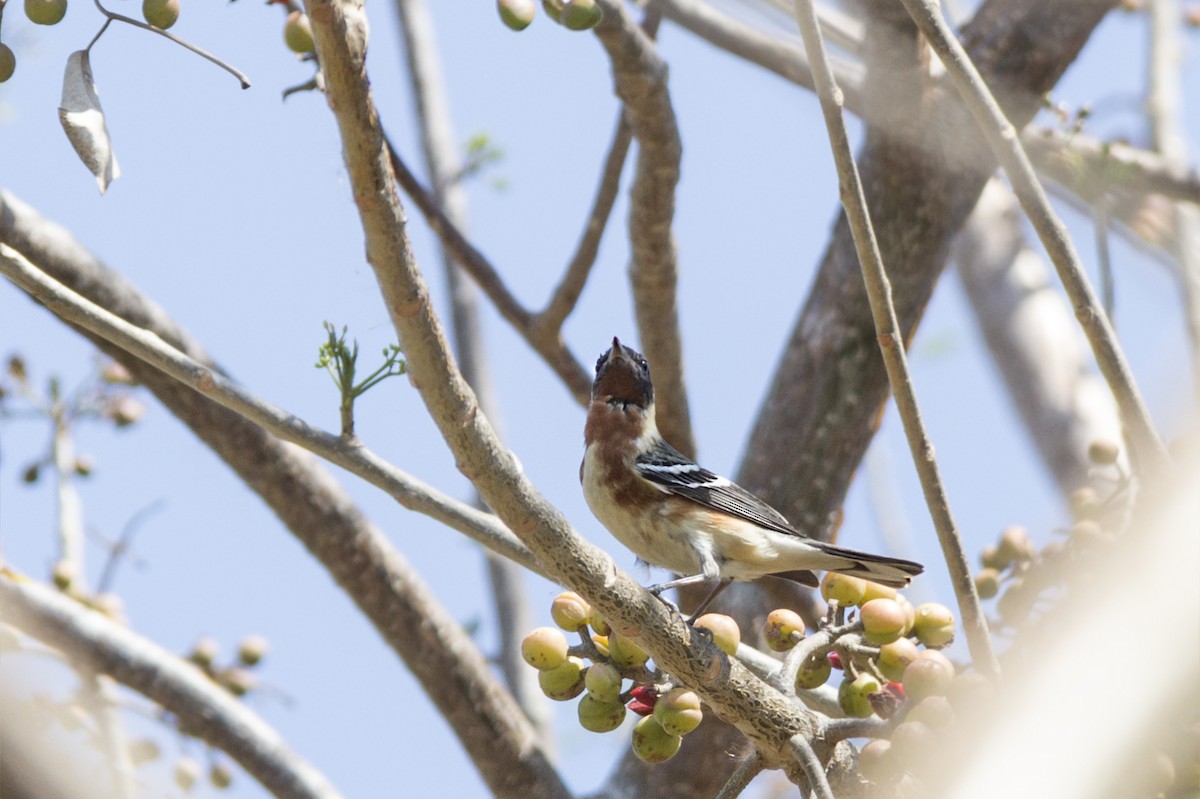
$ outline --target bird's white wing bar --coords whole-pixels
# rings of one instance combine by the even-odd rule
[[[765,528],[792,535],[800,535],[783,516],[753,495],[730,480],[699,466],[662,440],[636,457],[635,467],[641,477],[658,486],[710,509],[731,515]]]

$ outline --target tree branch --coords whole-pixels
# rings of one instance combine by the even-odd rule
[[[664,437],[684,453],[694,457],[695,448],[683,371],[683,358],[677,311],[677,252],[672,229],[682,147],[667,85],[667,68],[657,52],[652,39],[629,15],[623,2],[601,0],[604,17],[594,31],[611,60],[615,90],[638,144],[629,221],[631,252],[630,278],[641,347],[654,369],[658,426]]]
[[[795,84],[811,90],[814,86],[807,57],[802,49],[791,41],[763,33],[744,23],[719,11],[714,5],[700,0],[653,0],[652,6],[660,9],[666,18],[715,46],[772,72]],[[835,65],[835,74],[846,95],[847,106],[857,113],[862,109],[861,86],[864,70],[848,62],[841,62]]]
[[[64,652],[70,658],[111,677],[152,700],[177,717],[187,732],[224,751],[275,796],[315,799],[331,799],[340,795],[324,775],[288,748],[278,733],[229,692],[177,656],[47,586],[19,576],[7,570],[0,570],[0,608],[5,622]]]
[[[19,252],[0,243],[0,272],[61,318],[99,336],[284,440],[313,452],[378,486],[408,509],[421,512],[540,574],[538,563],[527,548],[489,514],[479,511],[407,475],[362,445],[314,427],[293,414],[261,400],[215,370],[167,346],[154,334],[129,324],[49,278]]]
[[[793,758],[799,763],[808,782],[809,792],[819,799],[835,799],[821,762],[816,755],[810,742],[801,736],[796,736],[790,742]]]
[[[1022,144],[1040,171],[1084,197],[1094,197],[1098,191],[1113,190],[1132,195],[1160,194],[1172,200],[1200,205],[1200,169],[1190,167],[1184,158],[1174,158],[1119,142],[1101,141],[1081,133],[1069,134],[1049,128],[1035,128],[1031,126],[1024,130],[1021,137]]]
[[[1039,169],[1079,192],[1077,176],[1081,173],[1107,175],[1112,186],[1136,194],[1157,193],[1174,200],[1200,204],[1200,171],[1188,165],[1186,158],[1171,158],[1121,142],[1102,142],[1083,134],[1068,135],[1052,129],[1028,127],[1021,132],[1022,142]],[[711,44],[810,91],[814,89],[810,67],[803,49],[785,37],[769,35],[722,13],[713,5],[695,0],[654,0],[653,7],[659,8],[666,18]],[[831,57],[836,82],[843,91],[845,108],[861,118],[866,111],[862,85],[864,74],[861,64],[847,60],[837,61]],[[837,28],[845,47],[856,53],[863,52],[862,31],[843,25]],[[825,39],[831,40],[825,17],[830,10],[822,6],[817,9]]]
[[[795,0],[797,18],[810,59],[837,169],[842,200],[852,233],[886,370],[913,459],[951,578],[972,658],[977,668],[986,675],[995,676],[999,670],[962,541],[953,517],[934,454],[934,449],[923,423],[907,363],[905,348],[892,301],[890,284],[875,236],[863,189],[841,113],[840,96],[826,58],[811,0]]]
[[[49,401],[53,427],[51,458],[54,466],[56,509],[56,527],[59,543],[59,558],[66,563],[81,588],[86,579],[85,541],[84,520],[81,500],[75,478],[76,459],[74,442],[70,432],[67,410],[61,397],[50,397]]]
[[[1107,183],[1108,188],[1130,198],[1150,192],[1193,203],[1200,202],[1200,174],[1183,159],[1173,160],[1118,142],[1099,142],[1081,133],[1069,136],[1050,129],[1024,128],[1021,139],[1040,171],[1063,183],[1064,191],[1074,192],[1075,205],[1085,201],[1078,198],[1094,196],[1097,178]],[[768,35],[720,12],[714,6],[694,0],[655,0],[655,4],[670,20],[717,47],[757,65],[797,85],[812,90],[813,84],[804,50],[783,37]],[[833,61],[835,78],[845,94],[845,108],[863,119],[868,108],[864,96],[862,64],[851,61]],[[831,11],[823,6],[817,9],[827,41],[836,29],[845,48],[858,55],[863,53],[862,30],[826,19]],[[1137,246],[1142,242],[1126,225],[1116,230]],[[1002,33],[996,40],[1004,42],[1006,38]]]
[[[1057,270],[1094,353],[1101,371],[1114,395],[1138,462],[1152,474],[1161,474],[1169,459],[1138,390],[1127,362],[1065,229],[1050,204],[1016,135],[1017,128],[1008,119],[967,53],[950,30],[933,0],[901,0],[943,63],[1013,185],[1017,197],[1039,236]]]

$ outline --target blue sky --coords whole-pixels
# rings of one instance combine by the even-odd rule
[[[10,5],[2,34],[18,56],[17,74],[0,88],[0,185],[60,224],[172,314],[226,369],[259,395],[331,430],[337,426],[337,399],[327,376],[313,367],[325,320],[349,326],[367,358],[394,339],[364,252],[332,117],[322,97],[303,93],[281,103],[280,92],[311,75],[283,46],[280,10],[245,0],[230,4],[185,0],[176,32],[241,68],[254,84],[243,92],[232,77],[157,36],[115,24],[93,51],[92,64],[123,175],[102,198],[59,128],[56,111],[66,56],[87,43],[101,22],[92,5],[75,0],[61,26],[37,29]],[[245,633],[264,634],[273,648],[260,672],[273,690],[250,699],[255,708],[347,795],[373,795],[400,787],[415,795],[483,796],[483,784],[415,682],[329,578],[251,493],[163,409],[150,400],[145,423],[123,432],[91,424],[78,430],[78,447],[98,463],[82,492],[90,529],[114,537],[137,511],[161,501],[135,540],[143,568],[124,566],[116,584],[135,629],[180,652],[202,634],[217,637],[229,653]],[[676,229],[680,253],[680,312],[694,426],[703,462],[718,471],[732,472],[835,215],[836,184],[816,98],[664,24],[660,37],[685,147]],[[606,59],[594,37],[553,26],[543,15],[521,35],[502,28],[490,4],[436,4],[435,17],[458,137],[487,133],[504,159],[470,187],[471,235],[529,307],[542,305],[575,245],[617,113]],[[974,553],[1010,523],[1024,523],[1040,541],[1067,517],[1016,419],[979,339],[952,273],[942,281],[913,346],[914,379],[957,519]],[[584,415],[520,339],[489,309],[483,314],[505,435],[533,480],[578,528],[631,568],[633,561],[587,512],[576,481]],[[1113,245],[1121,336],[1156,418],[1169,434],[1182,408],[1184,346],[1178,298],[1169,275],[1119,241]],[[478,548],[344,474],[338,475],[364,509],[423,574],[454,617],[480,625],[479,641],[489,651],[496,641]],[[1100,109],[1091,131],[1145,141],[1138,113],[1146,28],[1138,18],[1113,15],[1055,93],[1072,106],[1091,101]],[[0,541],[8,561],[33,575],[46,575],[55,557],[51,485],[21,486],[22,467],[42,452],[49,431],[37,422],[7,420],[0,429]],[[465,499],[469,490],[407,381],[392,379],[358,404],[358,431],[370,446],[420,478]],[[564,334],[581,362],[590,363],[614,335],[636,340],[627,291],[624,188],[593,276]],[[21,352],[41,385],[52,372],[72,386],[94,366],[92,349],[7,283],[0,283],[0,355]],[[373,33],[368,65],[384,124],[413,164],[420,163],[392,7],[368,5]],[[912,598],[952,600],[897,421],[889,411],[880,438],[921,557],[932,566]],[[582,791],[601,784],[628,732],[597,736],[578,729],[568,703],[559,708],[560,750],[568,783]],[[883,548],[860,478],[851,491],[842,542],[869,549]],[[432,241],[413,210],[411,234],[440,308],[445,295]],[[541,624],[557,587],[531,578],[530,595]],[[1090,227],[1065,211],[1085,263],[1093,262]],[[1184,94],[1196,98],[1200,74],[1191,33]],[[231,795],[263,796],[251,779],[239,774]],[[7,679],[32,668],[12,658],[0,670]],[[1200,119],[1188,109],[1189,140],[1195,152]],[[91,580],[98,575],[104,552],[89,550]],[[134,2],[112,0],[113,10],[138,16]],[[155,727],[130,714],[130,725],[143,733]],[[172,736],[158,732],[168,754],[176,751]]]

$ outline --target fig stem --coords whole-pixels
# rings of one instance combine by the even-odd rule
[[[88,47],[88,51],[113,20],[119,21],[144,29],[160,35],[206,59],[232,74],[238,79],[243,89],[249,88],[251,84],[247,76],[236,68],[217,57],[181,38],[162,29],[120,14],[110,11],[103,6],[99,0],[94,0],[96,7],[107,18],[106,22]]]

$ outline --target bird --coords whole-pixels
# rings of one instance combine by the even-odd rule
[[[843,548],[813,538],[794,528],[780,512],[734,482],[703,467],[677,450],[662,437],[656,423],[653,385],[647,360],[614,336],[611,347],[598,358],[584,430],[585,448],[579,474],[586,502],[597,519],[641,561],[674,572],[679,577],[648,587],[650,592],[671,605],[661,594],[668,589],[697,584],[710,586],[710,591],[687,621],[694,622],[731,581],[776,576],[817,587],[816,569],[856,576],[899,589],[924,570],[920,563]]]

